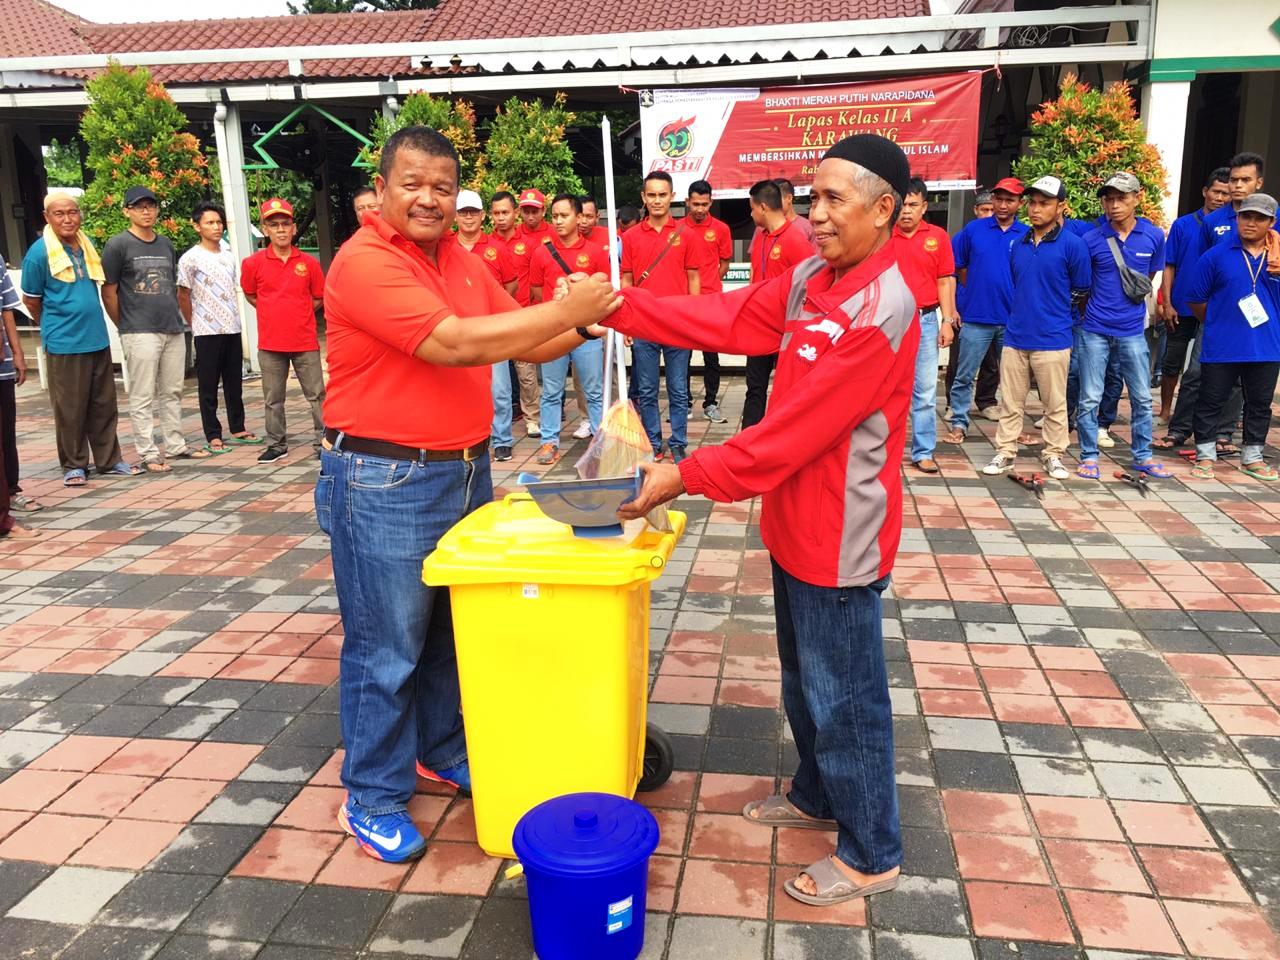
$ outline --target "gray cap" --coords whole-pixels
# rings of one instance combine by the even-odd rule
[[[1268,194],[1262,193],[1254,193],[1243,201],[1237,213],[1253,212],[1261,214],[1269,218],[1275,218],[1277,214],[1277,200]]]
[[[1125,171],[1120,171],[1112,174],[1096,192],[1099,197],[1108,189],[1115,189],[1122,193],[1137,193],[1142,189],[1138,178],[1132,173]]]
[[[980,191],[976,194],[974,204],[979,205],[988,204],[993,202],[993,192],[985,189]]]

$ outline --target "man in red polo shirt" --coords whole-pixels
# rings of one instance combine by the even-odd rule
[[[939,350],[952,343],[959,320],[955,300],[956,291],[954,258],[950,239],[945,230],[924,220],[928,205],[926,184],[920,178],[912,178],[893,232],[893,244],[899,267],[915,298],[919,309],[921,330],[911,411],[911,459],[917,470],[934,475],[940,471],[934,459],[937,427],[936,400]]]
[[[781,188],[776,180],[763,180],[753,185],[749,193],[751,217],[757,228],[754,234],[749,255],[751,266],[751,283],[756,284],[781,276],[797,264],[815,255],[814,248],[805,233],[796,225],[802,221],[786,218]],[[751,427],[763,420],[767,402],[769,383],[777,358],[776,354],[747,358],[746,373],[746,393],[742,422],[743,429]]]
[[[515,296],[518,286],[515,268],[504,242],[483,231],[484,209],[478,193],[470,190],[461,190],[456,200],[456,242],[482,259],[494,277],[509,295]],[[495,462],[511,461],[513,455],[511,379],[509,362],[505,360],[492,365],[492,399],[495,406],[491,430],[492,455]]]
[[[623,288],[635,286],[660,297],[701,293],[700,276],[705,244],[694,236],[685,237],[686,223],[677,224],[670,215],[673,189],[671,176],[662,170],[647,174],[642,186],[642,197],[648,216],[622,238],[621,283]],[[638,407],[656,460],[664,458],[662,422],[658,406],[658,385],[661,361],[665,369],[671,431],[668,447],[673,461],[679,463],[686,456],[689,403],[688,370],[691,351],[636,339],[632,346],[634,377],[637,385]]]
[[[315,432],[313,445],[318,455],[323,427],[322,406],[326,396],[314,311],[321,305],[324,289],[324,274],[319,261],[292,245],[297,232],[291,203],[274,197],[261,206],[261,224],[270,241],[269,246],[242,260],[241,285],[247,300],[257,309],[258,351],[265,407],[266,447],[257,459],[260,464],[274,462],[287,456],[285,398],[289,368],[293,367],[305,398],[310,404]]]
[[[690,184],[687,195],[685,224],[687,231],[701,238],[707,249],[700,272],[700,289],[703,294],[722,293],[722,282],[733,256],[732,236],[727,224],[713,216],[710,211],[713,199],[713,188],[707,180],[697,180]],[[717,404],[721,375],[718,352],[702,351],[704,385],[703,416],[713,423],[727,423]]]
[[[327,426],[315,501],[319,524],[330,537],[334,574],[344,631],[339,680],[340,716],[345,755],[340,777],[348,795],[338,820],[374,858],[399,862],[421,855],[426,843],[405,809],[416,787],[415,760],[424,776],[468,787],[469,783],[448,591],[422,584],[422,561],[459,519],[493,498],[487,447],[491,420],[490,365],[515,355],[536,363],[562,355],[592,337],[586,329],[616,308],[619,299],[606,280],[583,278],[558,301],[520,310],[480,260],[447,238],[454,216],[459,171],[456,151],[442,133],[414,125],[394,133],[383,147],[376,181],[381,215],[367,214],[363,225],[335,256],[325,289],[331,383],[324,410]]]
[[[529,304],[528,281],[529,259],[533,249],[523,235],[522,224],[515,197],[509,191],[498,191],[490,200],[490,215],[494,223],[493,239],[505,245],[516,273],[517,285],[516,300],[522,307]],[[528,364],[514,364],[519,387],[520,415],[524,418],[527,437],[538,437],[541,432],[537,421],[540,394],[535,370]]]
[[[553,201],[551,208],[552,237],[533,252],[529,277],[531,301],[538,304],[553,295],[557,279],[577,273],[609,275],[610,267],[607,252],[581,235],[578,225],[582,200],[572,194],[559,194]],[[553,464],[560,458],[559,446],[566,378],[571,360],[577,377],[578,394],[586,398],[589,435],[598,430],[602,418],[603,354],[601,341],[587,341],[576,348],[568,355],[541,364],[542,394],[540,412],[541,444],[536,457],[538,464]]]

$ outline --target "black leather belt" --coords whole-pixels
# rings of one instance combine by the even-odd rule
[[[923,314],[939,309],[939,305],[940,304],[936,303],[930,306],[920,308],[920,313]]]
[[[324,432],[325,439],[336,448],[345,451],[368,454],[389,459],[435,461],[470,461],[482,458],[486,455],[489,443],[487,439],[465,449],[445,450],[435,450],[415,448],[381,440],[356,437],[327,427]]]

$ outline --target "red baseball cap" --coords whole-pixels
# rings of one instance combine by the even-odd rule
[[[534,207],[540,209],[545,209],[546,203],[544,194],[539,190],[530,188],[523,191],[518,198],[518,207]]]
[[[281,215],[285,215],[291,218],[294,216],[294,210],[291,204],[286,200],[278,198],[271,198],[263,203],[260,208],[261,220],[265,220],[273,216]]]
[[[993,192],[998,190],[1006,192],[1016,196],[1021,196],[1025,189],[1022,181],[1015,177],[1007,177],[998,181],[992,188]]]

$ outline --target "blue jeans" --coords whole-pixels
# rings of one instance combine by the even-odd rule
[[[784,706],[800,759],[787,799],[804,814],[838,822],[836,856],[857,870],[872,875],[900,866],[903,856],[894,767],[893,724],[882,635],[881,594],[889,581],[887,577],[866,586],[837,588],[817,586],[795,579],[774,562],[772,566],[777,634]]]
[[[920,341],[916,361],[911,407],[911,460],[916,463],[933,458],[936,445],[937,420],[938,338],[939,312],[937,308],[920,314]]]
[[[956,368],[956,375],[950,392],[951,424],[954,429],[966,430],[970,420],[969,414],[972,402],[974,381],[982,361],[993,344],[996,346],[997,356],[1002,348],[1005,329],[1001,324],[966,323],[959,332],[959,349]]]
[[[603,364],[603,349],[602,340],[586,341],[564,356],[542,364],[542,392],[540,406],[541,443],[559,444],[566,379],[571,359],[576,371],[579,385],[586,395],[589,418],[593,435],[599,428],[602,417]]]
[[[1124,386],[1120,373],[1119,356],[1113,353],[1108,360],[1103,391],[1098,410],[1098,424],[1101,429],[1108,429],[1115,421],[1118,414],[1118,406]],[[1073,329],[1073,344],[1067,384],[1067,404],[1069,429],[1074,431],[1077,427],[1080,388],[1079,363],[1080,359],[1082,326],[1078,324]]]
[[[422,562],[445,532],[470,512],[493,499],[489,459],[469,461],[396,460],[342,451],[340,438],[334,450],[323,450],[315,495],[318,524],[330,537],[334,574],[345,636],[341,649],[339,690],[341,731],[346,752],[340,778],[358,812],[382,814],[405,809],[416,786],[415,759],[434,771],[455,766],[466,759],[449,594],[446,588],[429,588],[422,583]]]
[[[662,447],[662,421],[658,403],[659,357],[664,365],[671,424],[670,446],[687,447],[687,423],[690,406],[688,387],[688,373],[691,351],[687,349],[675,348],[637,339],[632,344],[633,372],[638,398],[637,404],[646,433],[656,457]]]
[[[1077,424],[1082,460],[1098,460],[1097,436],[1102,413],[1099,408],[1102,401],[1108,364],[1115,356],[1123,384],[1127,385],[1131,404],[1131,446],[1134,462],[1143,463],[1152,457],[1152,420],[1150,390],[1150,358],[1146,337],[1142,334],[1125,337],[1106,336],[1080,330],[1080,397]]]
[[[512,388],[511,373],[509,361],[503,361],[492,365],[491,393],[494,409],[494,414],[491,426],[491,447],[512,447],[514,443],[512,432]]]

